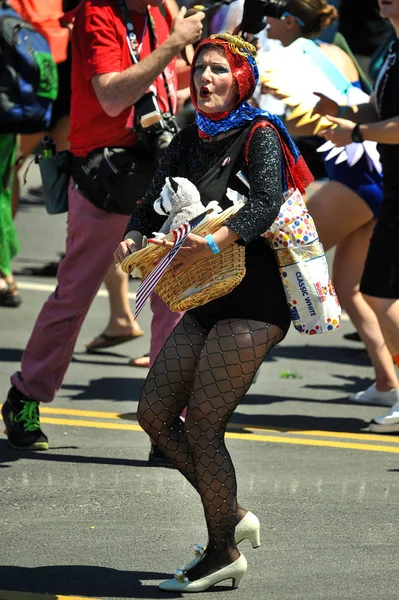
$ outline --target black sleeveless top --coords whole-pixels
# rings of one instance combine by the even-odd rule
[[[386,60],[377,79],[375,90],[380,119],[386,120],[399,115],[399,40],[396,40],[391,46]],[[383,171],[384,204],[392,203],[392,208],[397,208],[399,201],[399,180],[398,176],[399,154],[399,144],[378,144]]]
[[[278,325],[286,333],[289,327],[290,319],[286,300],[275,257],[267,242],[260,236],[275,220],[282,202],[282,191],[281,148],[276,133],[270,128],[257,128],[249,143],[248,166],[245,161],[244,148],[252,124],[219,141],[207,142],[199,138],[196,126],[188,126],[174,138],[162,162],[146,195],[131,217],[126,231],[137,230],[148,236],[154,231],[159,230],[164,219],[152,211],[153,202],[159,197],[166,176],[179,176],[188,178],[199,190],[202,202],[205,206],[212,200],[217,200],[224,210],[232,205],[226,194],[228,188],[249,197],[246,205],[224,224],[241,235],[237,243],[246,245],[246,274],[243,281],[230,293],[189,312],[208,330],[219,320],[227,318],[240,318],[251,319]],[[242,172],[250,183],[250,192],[237,173]]]

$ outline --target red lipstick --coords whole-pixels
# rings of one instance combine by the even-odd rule
[[[205,86],[202,86],[200,89],[200,90],[199,94],[201,98],[205,98],[209,97],[211,93],[209,89]]]

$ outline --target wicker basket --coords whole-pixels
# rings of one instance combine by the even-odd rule
[[[204,304],[214,299],[227,294],[239,284],[245,275],[245,247],[232,242],[219,253],[182,269],[174,278],[172,268],[168,268],[155,288],[156,292],[172,311],[185,311]],[[155,260],[161,258],[168,253],[167,249],[150,244],[146,247],[125,258],[121,265],[123,271],[130,274],[135,268],[144,280],[153,269]],[[233,206],[196,227],[192,232],[203,237],[210,233],[214,233],[242,206]],[[165,239],[173,241],[173,234],[169,233]]]

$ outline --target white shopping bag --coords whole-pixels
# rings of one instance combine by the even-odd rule
[[[310,335],[327,332],[340,327],[341,308],[329,275],[327,263],[323,247],[319,240],[314,221],[307,211],[307,207],[299,190],[291,190],[285,194],[285,201],[278,216],[273,224],[263,235],[268,241],[275,253],[291,316],[294,327],[301,333]]]

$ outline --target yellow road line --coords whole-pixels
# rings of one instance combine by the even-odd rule
[[[87,410],[73,409],[46,407],[43,402],[40,405],[40,414],[48,414],[72,416],[78,416],[94,418],[111,419],[116,419],[120,420],[120,413],[116,413],[104,411],[93,411]]]
[[[249,425],[242,425],[234,423],[229,425],[230,429],[241,429],[252,431],[262,431],[274,433],[286,433],[301,436],[311,436],[332,438],[360,440],[365,441],[376,441],[381,442],[381,441],[399,444],[399,436],[390,436],[386,435],[382,436],[378,434],[366,433],[357,433],[339,432],[299,429],[301,430],[282,428],[272,429]]]
[[[292,437],[269,435],[260,435],[253,433],[240,433],[226,432],[226,438],[244,440],[255,442],[263,442],[314,446],[340,448],[380,452],[399,453],[399,446],[379,445],[356,443],[342,442],[330,440],[304,439]],[[40,420],[46,424],[60,425],[76,427],[82,427],[131,431],[142,431],[141,426],[134,424],[105,422],[95,421],[89,421],[77,419],[62,419],[45,417]]]
[[[135,431],[143,431],[139,425],[120,423],[105,422],[97,421],[92,421],[77,419],[67,419],[57,418],[41,417],[40,419],[41,423],[47,424],[64,425],[69,426],[84,427],[104,429],[122,430]]]
[[[46,292],[52,293],[55,290],[56,284],[46,284],[38,283],[30,281],[19,281],[18,285],[20,289],[33,291]],[[97,293],[97,297],[109,298],[109,295],[107,289],[100,289]],[[128,299],[136,299],[136,293],[128,292]]]
[[[97,600],[93,598],[70,596],[47,594],[42,594],[23,592],[19,592],[3,590],[0,590],[0,600]]]
[[[225,437],[232,439],[243,439],[251,441],[260,441],[277,443],[288,444],[304,445],[324,447],[330,447],[347,449],[373,451],[378,452],[399,453],[399,446],[381,446],[369,444],[361,444],[353,443],[311,439],[290,438],[273,436],[262,436],[247,434],[241,434],[227,433]]]
[[[382,436],[378,434],[366,433],[355,433],[313,430],[289,428],[273,428],[263,427],[253,424],[230,423],[228,427],[229,430],[241,429],[245,431],[257,431],[271,433],[286,433],[301,436],[311,436],[364,441],[389,442],[399,444],[399,436],[389,435]],[[105,411],[95,411],[75,409],[59,408],[47,407],[42,403],[40,407],[41,414],[75,416],[92,418],[117,420],[121,426],[120,421],[124,419],[124,414]],[[131,412],[125,420],[136,420],[136,415]],[[139,427],[133,428],[127,427],[126,429],[136,431],[142,429]],[[124,429],[123,427],[116,427],[110,426],[109,429],[116,428]],[[42,418],[42,422],[47,422]],[[53,421],[47,421],[49,424]]]
[[[235,433],[231,431],[226,432],[226,438],[274,443],[291,444],[352,449],[370,451],[399,453],[399,436],[383,436],[376,434],[358,433],[336,432],[313,430],[301,430],[282,428],[264,428],[254,425],[234,423],[229,425],[229,429],[242,429],[244,433]],[[130,431],[143,431],[138,424],[120,422],[124,414],[102,411],[94,411],[75,409],[45,407],[41,405],[41,413],[58,415],[87,417],[91,419],[111,419],[109,422],[78,419],[69,419],[46,417],[41,417],[41,421],[46,424]],[[337,438],[332,441],[313,439],[314,438]],[[355,440],[355,442],[342,442],[338,440]],[[378,442],[378,444],[367,444],[363,442]],[[135,413],[128,416],[135,420]],[[296,436],[306,436],[306,440]],[[395,445],[388,445],[390,443]]]

